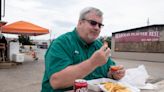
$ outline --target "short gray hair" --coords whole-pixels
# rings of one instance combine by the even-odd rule
[[[80,13],[79,20],[81,20],[85,19],[86,14],[90,13],[91,11],[95,11],[97,16],[98,16],[102,17],[103,15],[102,11],[96,8],[92,7],[87,7],[83,9]]]

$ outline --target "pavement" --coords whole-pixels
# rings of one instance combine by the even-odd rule
[[[44,70],[44,57],[43,57],[46,50],[47,49],[39,49],[38,53],[37,53],[39,57],[39,60],[37,61],[33,61],[32,58],[28,57],[26,57],[25,62],[21,63],[23,64],[19,64],[16,66],[14,66],[8,69],[0,69],[0,92],[40,92],[41,87],[41,83]]]
[[[39,49],[38,52],[39,59],[38,61],[34,61],[31,59],[26,57],[26,59],[24,63],[12,67],[8,69],[0,69],[0,92],[40,92],[41,87],[41,83],[44,71],[44,56],[46,49]],[[124,65],[126,69],[131,68],[135,68],[142,64],[145,66],[148,73],[151,76],[148,81],[158,86],[158,89],[150,90],[143,90],[140,92],[164,92],[164,63],[155,62],[143,61],[134,60],[130,60],[114,58],[112,59],[118,64]]]

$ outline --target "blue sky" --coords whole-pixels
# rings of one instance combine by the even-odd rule
[[[2,20],[8,22],[8,24],[14,22],[22,20],[34,23],[38,25],[46,28],[50,30],[51,34],[51,39],[53,36],[57,37],[64,33],[71,31],[76,25],[78,20],[80,10],[86,7],[91,6],[96,7],[103,11],[104,15],[104,20],[103,22],[105,26],[102,29],[100,36],[111,36],[111,33],[119,31],[138,27],[145,26],[147,25],[147,19],[149,18],[150,25],[153,24],[164,24],[164,0],[6,0],[6,10],[5,17],[2,17]],[[50,35],[42,35],[44,36],[34,37],[40,39],[49,39]]]

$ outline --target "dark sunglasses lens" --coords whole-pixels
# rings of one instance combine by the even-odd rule
[[[102,24],[92,20],[87,20],[92,26],[96,26],[98,23],[99,28],[100,28],[104,25]]]
[[[98,25],[100,29],[103,25],[95,21],[91,21],[91,23],[90,21],[91,25],[96,26],[98,23]]]
[[[98,24],[97,23],[96,21],[90,21],[90,24],[94,26]]]

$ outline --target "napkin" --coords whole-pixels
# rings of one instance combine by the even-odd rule
[[[125,75],[120,81],[121,82],[125,82],[140,89],[151,89],[156,88],[152,85],[154,84],[148,83],[146,83],[146,81],[149,77],[149,76],[146,69],[144,65],[140,65],[136,68],[133,68],[127,69]]]

